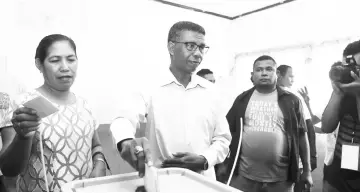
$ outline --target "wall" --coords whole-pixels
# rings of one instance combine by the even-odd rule
[[[267,54],[273,56],[278,64],[286,64],[292,66],[295,72],[295,87],[307,86],[309,89],[312,106],[317,115],[321,115],[328,101],[332,90],[328,76],[330,66],[336,61],[341,60],[343,48],[350,42],[359,39],[360,28],[356,27],[357,9],[360,5],[360,1],[354,0],[346,0],[342,1],[334,0],[297,0],[297,1],[283,5],[251,15],[239,19],[232,23],[231,32],[233,39],[233,48],[236,52],[235,78],[234,86],[239,92],[253,86],[249,79],[252,69],[253,61],[262,54]]]
[[[79,61],[78,77],[72,89],[87,98],[93,106],[101,123],[109,123],[119,109],[130,105],[128,99],[135,101],[142,100],[135,91],[146,90],[152,82],[160,78],[162,71],[167,70],[170,63],[167,47],[167,36],[170,28],[176,21],[187,20],[195,22],[203,26],[207,32],[206,41],[211,47],[200,68],[211,68],[218,77],[228,73],[228,68],[234,64],[233,55],[228,44],[230,21],[212,16],[169,6],[147,0],[129,0],[125,1],[111,0],[96,0],[92,1],[78,0],[36,0],[30,1],[18,0],[16,1],[1,1],[0,6],[5,12],[2,18],[6,24],[6,31],[1,39],[0,50],[5,50],[7,58],[7,73],[23,81],[27,88],[34,88],[42,85],[42,77],[34,64],[35,49],[42,37],[51,33],[61,33],[72,37],[77,45]]]

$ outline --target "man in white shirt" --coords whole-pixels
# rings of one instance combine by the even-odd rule
[[[174,24],[171,28],[169,32],[167,45],[171,60],[170,68],[164,76],[160,76],[161,83],[156,84],[149,97],[144,97],[145,105],[144,112],[133,112],[118,116],[112,123],[110,128],[117,144],[118,149],[123,159],[139,171],[140,177],[144,175],[144,163],[153,164],[157,167],[175,167],[186,168],[203,174],[204,175],[215,179],[214,165],[223,162],[229,151],[231,136],[226,118],[218,106],[213,92],[211,83],[193,73],[202,61],[204,55],[209,47],[205,43],[205,30],[197,24],[190,22],[182,21]],[[145,134],[146,138],[135,138],[135,133],[146,119],[146,123]]]
[[[281,88],[294,94],[299,98],[301,102],[303,107],[304,119],[305,119],[308,132],[307,132],[310,148],[311,163],[311,167],[312,171],[317,167],[317,161],[316,142],[316,138],[313,124],[312,123],[312,117],[306,103],[301,95],[296,91],[292,89],[292,86],[294,82],[294,76],[292,67],[287,65],[280,65],[277,69],[277,74],[278,78],[277,83]],[[305,190],[305,185],[300,182],[295,184],[294,191],[296,192],[301,191],[301,192]],[[303,167],[301,161],[299,167],[301,168]],[[305,191],[309,191],[311,190],[307,190]]]

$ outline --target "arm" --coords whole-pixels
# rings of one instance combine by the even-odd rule
[[[230,132],[229,128],[225,115],[220,114],[216,114],[218,115],[215,115],[216,123],[214,133],[214,135],[212,139],[210,147],[202,154],[201,155],[205,157],[208,162],[209,168],[214,166],[215,164],[222,163],[225,159],[227,156],[229,152],[229,146],[232,138]]]
[[[308,137],[306,133],[307,132],[300,132],[299,139],[299,143],[300,157],[303,164],[303,167],[304,171],[311,171],[310,158],[310,150],[309,146]]]
[[[19,108],[14,111],[11,103],[9,102],[8,108],[4,111],[0,112],[0,115],[2,115],[3,122],[0,126],[4,128],[1,131],[1,135],[3,143],[3,146],[0,152],[0,166],[2,171],[5,176],[14,177],[24,170],[28,161],[30,155],[32,144],[33,137],[35,132],[38,128],[40,118],[36,115],[36,111],[26,108]],[[13,123],[17,125],[16,127],[12,127]],[[13,118],[11,119],[11,114]]]
[[[296,115],[298,120],[299,134],[299,152],[301,160],[303,164],[303,167],[304,171],[311,171],[310,153],[310,149],[308,136],[307,134],[308,130],[307,126],[306,121],[304,121],[303,111],[303,107],[300,101],[299,100],[296,110],[297,108]],[[311,122],[310,119],[309,122]]]
[[[237,145],[239,139],[238,139],[236,135],[232,140],[229,146],[230,148],[229,154],[228,154],[226,159],[220,165],[219,163],[219,168],[222,168],[218,170],[218,175],[217,173],[220,182],[226,183],[229,177],[231,168],[230,167],[231,165],[230,156],[237,153],[235,148],[235,152],[232,147]],[[236,120],[237,102],[238,100],[236,99],[233,104],[226,116],[226,118],[228,122],[230,131],[232,136],[234,136],[236,132]],[[232,149],[234,152],[231,152]],[[236,155],[232,156],[235,157],[235,156]]]
[[[311,169],[312,171],[317,168],[317,159],[316,142],[316,136],[314,127],[311,120],[309,119],[307,120],[306,121],[307,130],[307,135],[309,144],[310,152]]]
[[[298,120],[299,134],[299,152],[300,156],[303,166],[303,172],[301,175],[301,181],[302,181],[307,184],[308,188],[313,185],[313,182],[311,174],[310,150],[309,142],[307,132],[306,124],[304,120],[303,112],[303,108],[300,102],[300,101],[296,104],[298,104],[296,108],[296,115]]]
[[[186,168],[192,170],[196,172],[200,172],[209,168],[211,168],[217,164],[223,162],[228,154],[229,150],[229,146],[231,141],[231,135],[229,129],[228,124],[226,120],[224,111],[221,108],[220,103],[213,102],[211,107],[213,124],[210,129],[214,131],[211,134],[210,145],[198,154],[189,152],[179,152],[175,153],[173,158],[169,158],[163,161],[162,167],[177,167]]]
[[[314,115],[310,105],[310,99],[309,94],[307,88],[308,87],[303,87],[305,88],[301,88],[298,92],[301,96],[307,108],[309,113],[310,113],[311,119],[311,120],[313,124],[314,125],[320,122],[321,121],[318,117]]]
[[[1,135],[3,143],[3,146],[0,152],[0,164],[2,173],[6,176],[10,177],[14,177],[20,174],[25,168],[31,152],[32,142],[33,136],[27,138],[23,138],[16,134],[15,130],[11,127],[2,128]]]
[[[103,153],[102,147],[101,145],[99,136],[97,130],[95,130],[94,133],[92,141],[92,153],[93,165],[94,165],[92,173],[91,172],[90,177],[97,177],[106,176],[106,168],[109,168],[107,164],[106,159]]]
[[[321,129],[324,133],[332,133],[337,127],[339,123],[340,119],[340,112],[341,102],[343,98],[343,95],[339,94],[337,94],[334,90],[328,104],[323,113],[323,115],[321,121],[322,124]]]
[[[148,161],[152,161],[151,157],[147,139],[145,137],[139,138],[135,138],[135,134],[140,128],[140,121],[145,120],[145,116],[147,112],[147,104],[143,99],[143,109],[138,111],[134,110],[124,111],[111,123],[110,128],[118,150],[122,158],[127,162],[135,169],[139,171],[139,176],[142,177],[145,173],[145,163],[152,164]],[[136,153],[135,146],[139,146],[143,148],[143,151]]]

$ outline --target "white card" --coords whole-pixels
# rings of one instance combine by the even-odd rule
[[[49,101],[43,97],[41,96],[39,96],[23,104],[23,106],[36,110],[39,117],[42,118],[46,117],[58,111],[58,108],[56,107]]]
[[[341,164],[341,168],[348,169],[352,170],[359,171],[359,146],[342,144],[342,153]]]
[[[158,181],[158,173],[157,168],[151,165],[150,167],[148,164],[145,164],[145,172],[144,181],[145,187],[147,192],[159,192]]]

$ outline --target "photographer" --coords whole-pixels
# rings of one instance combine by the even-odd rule
[[[322,124],[321,130],[325,133],[333,133],[339,124],[338,136],[336,140],[336,144],[333,162],[328,166],[328,170],[326,176],[328,182],[324,184],[323,191],[329,192],[336,191],[360,191],[359,151],[360,141],[360,122],[358,110],[360,107],[360,81],[358,68],[360,64],[360,41],[356,41],[348,45],[343,52],[343,62],[348,64],[334,65],[330,72],[330,77],[332,81],[333,92],[329,102],[324,112],[321,120]]]

